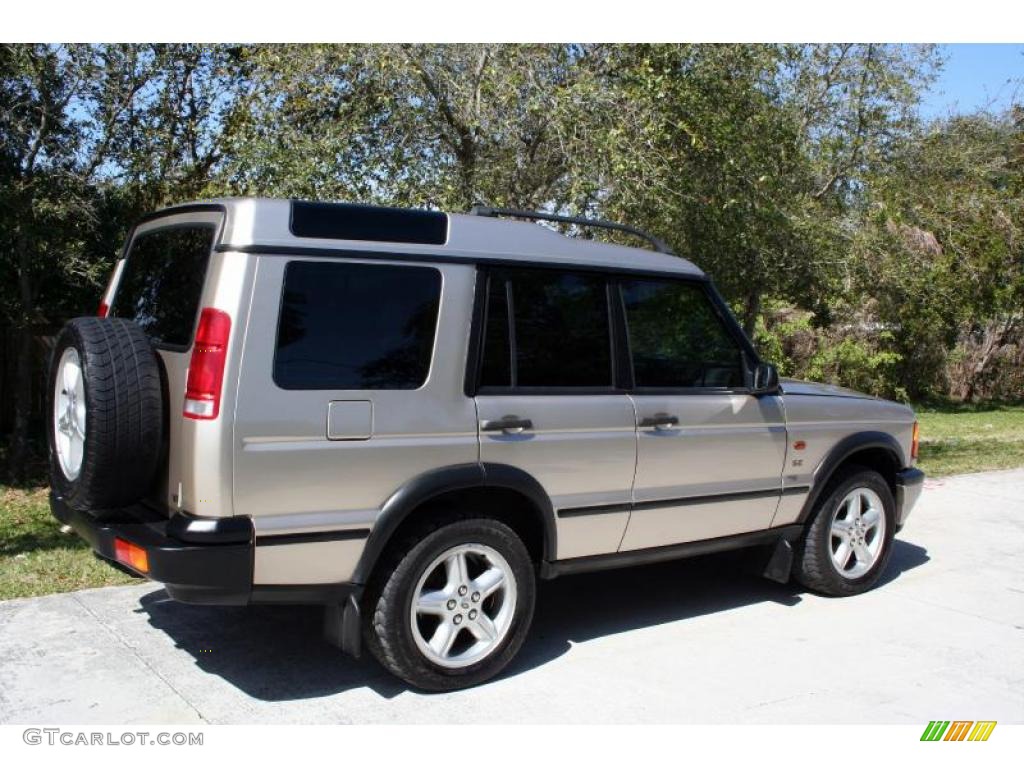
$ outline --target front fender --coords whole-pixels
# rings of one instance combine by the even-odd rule
[[[803,523],[808,520],[818,500],[837,469],[850,457],[861,451],[872,449],[883,449],[891,458],[894,473],[906,467],[906,459],[902,448],[896,438],[886,432],[872,431],[865,431],[849,435],[838,442],[821,461],[815,471],[811,488],[797,521]]]

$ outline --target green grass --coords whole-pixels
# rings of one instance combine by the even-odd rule
[[[23,489],[0,484],[0,600],[132,582],[130,577],[96,558],[86,544],[77,535],[60,533],[60,524],[50,515],[46,488]]]
[[[917,411],[920,424],[921,446],[918,466],[930,476],[936,476],[1024,466],[1024,405],[951,405],[947,406],[921,406]]]
[[[89,548],[77,536],[61,533],[49,510],[46,487],[20,488],[0,484],[0,600],[132,582],[130,577],[94,557]],[[1009,406],[932,406],[918,408],[921,429],[920,467],[931,476],[1024,466],[1024,405]]]

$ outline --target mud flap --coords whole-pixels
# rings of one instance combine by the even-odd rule
[[[326,606],[324,621],[324,637],[327,642],[353,657],[358,659],[361,655],[361,616],[357,594],[350,594],[344,603],[333,603]]]
[[[780,539],[775,546],[763,572],[763,577],[786,585],[790,580],[793,562],[793,549],[791,543],[785,539]]]

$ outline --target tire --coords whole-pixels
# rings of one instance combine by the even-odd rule
[[[895,531],[895,502],[889,485],[878,472],[861,466],[851,466],[832,479],[814,509],[810,523],[798,548],[795,572],[798,581],[810,590],[829,596],[849,596],[862,593],[875,586],[888,565]],[[837,529],[841,526],[847,529],[854,518],[851,506],[846,503],[854,495],[860,500],[861,518],[860,529],[854,525],[846,534]],[[877,506],[878,527],[870,528],[870,521],[876,518],[869,513]],[[846,565],[841,568],[836,561],[845,561]],[[861,557],[863,553],[871,554],[871,558]]]
[[[367,645],[384,668],[414,687],[431,692],[449,691],[477,685],[498,675],[517,654],[529,630],[535,604],[535,580],[533,564],[523,542],[509,526],[490,518],[470,518],[451,521],[420,529],[393,550],[368,598],[373,611],[366,632]],[[447,590],[445,600],[437,603],[442,609],[441,615],[421,614],[413,621],[413,599],[422,593],[438,594]],[[428,654],[426,642],[444,629],[456,635],[448,658],[443,663]],[[447,560],[465,547],[470,580],[448,578]],[[493,569],[503,570],[508,583],[488,596],[472,588],[490,583],[490,579],[475,580],[486,570],[493,575]],[[477,633],[486,634],[477,623],[485,615],[498,633],[486,648]],[[501,562],[481,556],[483,551],[491,551]],[[459,594],[460,580],[468,587],[465,594]]]
[[[72,509],[97,513],[124,507],[142,499],[151,490],[163,448],[163,398],[159,362],[148,338],[138,324],[119,318],[81,317],[67,322],[57,339],[49,371],[47,423],[51,487]]]

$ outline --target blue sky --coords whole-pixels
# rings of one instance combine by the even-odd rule
[[[939,46],[947,62],[938,79],[922,99],[921,112],[925,118],[942,117],[954,112],[969,112],[982,107],[989,107],[998,111],[1009,106],[1015,95],[1017,102],[1024,101],[1024,44],[956,44]]]

